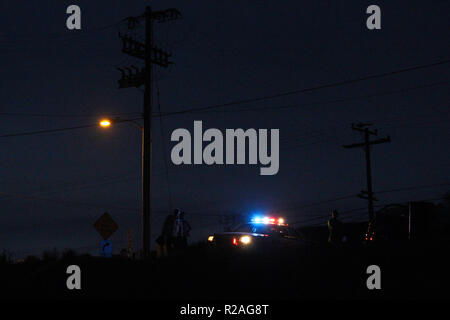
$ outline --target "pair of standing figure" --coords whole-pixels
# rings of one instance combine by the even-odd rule
[[[167,256],[175,251],[180,251],[184,250],[187,246],[187,239],[189,235],[191,228],[188,222],[184,218],[184,212],[176,208],[173,213],[168,215],[165,220],[163,226],[161,234],[156,241],[157,243],[157,257]]]

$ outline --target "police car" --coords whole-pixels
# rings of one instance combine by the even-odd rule
[[[283,218],[266,217],[254,217],[250,222],[241,224],[232,231],[228,232],[216,233],[208,237],[208,243],[215,248],[223,248],[221,249],[234,248],[237,250],[260,250],[274,249],[278,250],[284,248],[292,248],[303,247],[304,243],[302,235],[288,225]]]

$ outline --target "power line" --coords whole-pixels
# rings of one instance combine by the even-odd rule
[[[0,192],[0,195],[2,195],[14,198],[20,198],[29,200],[46,201],[51,202],[69,207],[90,207],[100,209],[116,210],[134,212],[139,212],[140,210],[136,208],[132,208],[109,205],[63,200],[32,195],[27,195],[16,193]],[[282,210],[285,210],[305,208],[318,205],[356,197],[356,195],[349,195],[347,196],[339,197],[294,207]],[[388,190],[382,190],[378,193],[393,192],[411,190],[412,188],[417,189],[450,185],[450,183],[440,183],[436,184],[406,187]],[[194,216],[217,217],[223,216],[228,214],[215,214],[199,212],[193,212],[187,211],[186,214]],[[316,216],[303,220],[290,223],[291,225],[310,221],[314,221],[329,216],[325,215]],[[342,211],[341,213],[345,214],[368,209],[365,207]],[[161,214],[169,214],[171,210],[152,210],[152,213]],[[419,201],[431,201],[444,199],[442,196],[437,198],[433,198],[421,200]],[[385,205],[374,205],[374,207],[381,207]]]
[[[141,177],[139,176],[124,176],[111,179],[107,179],[103,182],[85,183],[80,184],[75,183],[63,185],[56,186],[45,189],[39,188],[38,192],[33,192],[32,196],[39,194],[45,194],[60,193],[69,190],[73,191],[74,190],[82,190],[90,188],[109,185],[127,182],[137,180]]]
[[[41,34],[37,35],[21,35],[15,34],[13,39],[9,39],[4,37],[1,39],[2,43],[16,43],[22,40],[28,41],[31,40],[35,40],[41,42],[44,40],[61,40],[72,39],[80,37],[89,36],[96,32],[105,30],[114,27],[118,26],[124,23],[126,19],[121,19],[123,20],[118,21],[105,25],[96,27],[88,28],[84,28],[75,32],[60,33],[56,33],[44,35]]]
[[[0,138],[33,135],[56,132],[73,130],[78,129],[93,127],[97,126],[99,124],[89,124],[80,126],[44,130],[18,133],[6,134],[0,135]],[[78,114],[80,115],[73,114],[69,115],[57,114],[26,113],[25,113],[0,113],[0,115],[12,116],[49,117],[73,118],[90,117],[94,117],[95,115],[87,115]],[[442,84],[447,84],[450,82],[436,82],[438,83],[431,84],[424,86],[408,88],[406,91],[412,90],[413,89],[429,87]],[[268,107],[268,109],[285,108],[283,107],[289,108],[293,107],[308,106],[306,105],[292,105],[273,107]],[[130,113],[119,113],[113,114],[110,116],[131,115],[136,115],[140,114],[136,112]],[[143,118],[141,117],[137,118],[129,119],[120,119],[115,122],[124,122],[128,121],[139,120]],[[318,102],[313,105],[318,104],[333,103],[339,100],[329,100],[331,101]],[[160,114],[155,114],[151,117],[162,117],[168,114],[158,113]],[[317,142],[313,142],[312,144],[320,143],[329,141],[329,139]],[[328,134],[320,134],[317,136],[331,136]],[[226,110],[232,112],[237,112],[241,110]],[[267,109],[265,108],[256,108],[253,110],[263,109]],[[363,97],[359,97],[357,98],[348,98],[351,99],[358,99]],[[316,130],[316,132],[320,132],[325,130]],[[397,92],[401,92],[406,90],[398,90]],[[345,101],[340,99],[339,102]],[[308,145],[312,143],[308,143]]]
[[[367,208],[368,207],[358,207],[360,208],[348,209],[350,210],[341,211],[340,213],[345,215],[347,217],[356,213],[360,213],[362,211],[366,212]],[[296,221],[289,224],[292,225],[302,223],[309,222],[322,219],[329,217],[329,214],[325,215],[322,215],[314,217],[310,219]],[[433,201],[442,200],[446,198],[444,197],[435,197],[433,198],[424,199],[413,201],[416,202],[420,202]],[[386,205],[378,204],[380,205],[375,205],[373,206],[379,208],[381,207],[385,207]],[[411,201],[406,201],[408,202],[397,203],[400,204],[406,204],[410,202]],[[321,225],[323,223],[318,223],[311,226]]]
[[[366,95],[321,101],[305,104],[294,104],[260,107],[243,108],[232,110],[212,110],[193,112],[191,113],[215,113],[220,112],[229,113],[247,111],[278,110],[307,107],[328,104],[340,103],[345,102],[363,99],[367,99],[386,96],[395,94],[404,93],[415,90],[440,86],[449,84],[450,81],[441,81],[433,83],[405,88]],[[98,114],[60,114],[46,113],[4,112],[0,112],[0,116],[27,117],[38,117],[61,118],[92,118],[102,116]],[[115,113],[107,115],[112,117],[128,115],[140,115],[140,112],[127,112],[125,113]],[[165,114],[159,112],[152,115],[152,117],[163,117],[168,114]]]
[[[383,73],[371,75],[343,81],[331,83],[285,92],[264,96],[247,99],[233,101],[225,103],[206,106],[165,113],[160,116],[168,116],[189,113],[195,111],[199,111],[208,110],[235,105],[244,104],[266,100],[268,100],[286,96],[304,93],[324,89],[342,86],[368,80],[377,79],[408,72],[435,67],[449,63],[450,59],[429,64],[414,66]]]
[[[331,100],[308,104],[296,104],[280,106],[263,107],[234,110],[224,110],[204,111],[207,112],[238,112],[250,110],[258,111],[262,110],[294,108],[318,105],[332,103],[337,103],[360,99],[369,98],[405,92],[413,90],[432,87],[450,83],[447,81],[442,81],[420,86],[413,87],[392,91],[387,91],[370,95]],[[24,113],[2,112],[0,116],[14,116],[37,117],[73,118],[94,117],[98,115],[78,114],[56,114],[34,113]],[[44,130],[13,134],[8,134],[0,135],[0,138],[30,135],[63,131],[93,127],[98,124],[92,124],[88,125],[55,129]],[[195,112],[201,109],[207,108],[209,109],[227,105],[226,103],[222,105],[217,105],[209,107],[200,108],[194,108],[182,111],[182,113]],[[181,113],[179,112],[173,112],[153,114],[152,117],[159,117],[168,116]],[[131,112],[129,113],[121,113],[111,114],[111,116],[132,115],[138,115],[138,112]],[[137,118],[132,120],[143,119],[141,118]]]
[[[2,198],[5,199],[13,199],[18,198],[27,200],[31,200],[51,202],[57,204],[63,205],[67,207],[89,207],[99,209],[113,210],[133,212],[140,212],[141,210],[137,208],[125,207],[110,205],[106,204],[90,203],[68,200],[64,200],[52,198],[44,197],[40,197],[33,195],[29,195],[17,193],[1,192],[0,190],[0,195],[6,196],[10,198]],[[215,217],[219,217],[225,214],[213,214],[201,212],[195,212],[187,211],[186,214],[194,216]],[[152,210],[152,214],[170,214],[172,210]]]
[[[298,206],[295,206],[287,208],[282,208],[282,210],[305,209],[303,208],[306,208],[311,207],[323,204],[334,202],[342,200],[349,199],[357,197],[357,195],[355,194],[350,194],[352,195],[348,195],[340,197],[329,199],[311,203]]]
[[[413,90],[429,88],[438,86],[442,85],[446,85],[450,83],[450,81],[440,81],[424,85],[411,87],[397,90],[385,91],[377,93],[366,95],[336,99],[321,101],[305,104],[293,104],[273,106],[261,107],[255,107],[243,108],[231,110],[216,110],[194,111],[191,113],[229,113],[247,111],[278,110],[285,109],[300,108],[320,105],[346,102],[350,101],[380,97],[401,93],[405,93]],[[155,114],[154,116],[159,116]],[[162,116],[167,115],[163,114]]]
[[[37,135],[40,134],[51,133],[67,131],[80,129],[87,128],[97,127],[99,123],[94,123],[96,124],[90,124],[78,126],[69,127],[54,129],[39,130],[37,131],[26,132],[7,134],[0,135],[0,138],[5,138],[23,136]],[[137,118],[129,119],[122,119],[115,121],[115,123],[119,123],[137,120],[139,120],[143,118],[141,117]]]
[[[285,208],[281,208],[281,210],[289,210],[302,209],[319,205],[335,202],[342,200],[350,199],[358,197],[358,195],[356,194],[350,194],[352,195],[347,195],[343,196],[311,203]],[[386,190],[382,190],[376,193],[385,193],[392,192],[407,191],[415,189],[423,189],[435,187],[449,186],[450,182],[442,182],[444,183],[430,184],[426,185],[412,186],[400,188]],[[365,208],[360,208],[363,209],[367,209],[367,207],[363,207]]]
[[[325,129],[319,130],[305,131],[298,135],[295,131],[292,135],[280,140],[280,149],[288,147],[292,148],[299,147],[303,147],[311,145],[315,145],[328,142],[335,141],[339,141],[339,135],[336,131],[343,126],[346,121],[338,125]],[[429,124],[448,123],[448,121],[442,117],[448,114],[448,110],[443,112],[436,112],[425,114],[417,115],[418,118],[422,119],[432,117],[439,117],[440,120],[430,122],[430,121],[415,123],[398,124],[383,126],[384,129],[391,128],[413,128],[419,125]],[[384,122],[392,120],[401,119],[402,116],[396,116],[398,117],[393,117],[378,119],[373,119],[367,122]],[[324,137],[324,139],[310,142],[303,141],[299,144],[290,144],[293,142],[297,142],[301,140],[298,138],[321,138]]]
[[[69,32],[65,34],[60,33],[58,34],[51,34],[46,36],[38,35],[26,35],[21,37],[21,35],[14,35],[14,39],[2,39],[2,43],[6,43],[0,51],[0,55],[22,53],[33,53],[32,48],[33,43],[37,41],[41,43],[43,42],[52,45],[56,43],[58,47],[80,45],[80,43],[73,40],[82,39],[95,33],[101,31],[114,27],[117,27],[125,21],[119,21],[103,26],[80,30],[73,32]],[[92,49],[88,54],[92,56]]]
[[[98,126],[98,124],[88,124],[90,125],[86,125],[78,126],[61,128],[55,129],[51,129],[35,131],[18,133],[0,135],[0,138],[14,137],[23,136],[35,135],[39,134],[50,133],[66,131],[93,127]]]
[[[111,209],[127,211],[139,211],[138,209],[132,208],[120,207],[116,206],[99,204],[87,203],[73,201],[69,201],[50,198],[37,197],[35,196],[16,193],[0,192],[0,196],[1,195],[9,196],[15,198],[20,198],[30,200],[48,201],[50,202],[62,204],[69,207],[91,207],[101,209]]]
[[[136,116],[142,114],[138,112],[119,113],[107,114],[63,114],[41,113],[31,113],[9,112],[0,112],[0,116],[24,117],[38,117],[61,118],[92,118],[99,117],[103,116],[118,117],[126,115],[128,116],[132,115]]]
[[[385,193],[401,191],[405,191],[423,189],[436,187],[445,186],[449,186],[450,184],[450,182],[445,182],[443,183],[433,184],[416,186],[400,188],[379,191],[377,192],[378,194]]]

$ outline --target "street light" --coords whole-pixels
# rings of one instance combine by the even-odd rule
[[[102,119],[99,123],[100,126],[104,128],[110,127],[111,125],[111,120],[107,119]]]
[[[124,119],[116,118],[112,120],[113,119],[104,118],[99,121],[99,126],[101,126],[103,128],[109,128],[112,124],[119,123],[127,122],[132,124],[138,128],[138,129],[143,130],[143,126],[134,119]]]
[[[143,227],[143,234],[144,236],[146,225],[146,219],[145,204],[144,206],[145,201],[145,197],[150,197],[150,193],[149,189],[146,185],[144,179],[145,175],[144,174],[144,151],[145,147],[144,142],[145,141],[144,136],[144,127],[138,122],[134,120],[142,119],[143,118],[129,119],[119,119],[121,118],[109,119],[106,118],[99,121],[99,125],[103,128],[109,128],[112,124],[119,123],[127,122],[132,124],[136,127],[141,131],[142,141],[141,139],[142,147],[142,151],[141,155],[142,159],[142,200],[143,204],[142,206],[143,210],[142,215],[143,223],[142,221]],[[143,255],[146,259],[146,253],[144,249],[145,247],[145,238],[143,235],[143,245],[142,243],[143,251]],[[150,244],[148,241],[148,245],[150,248]],[[148,215],[148,221],[150,218]],[[148,231],[150,228],[148,226]]]

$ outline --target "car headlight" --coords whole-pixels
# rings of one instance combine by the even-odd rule
[[[240,237],[239,241],[244,244],[246,245],[250,243],[251,243],[252,240],[251,237],[246,235],[247,236],[244,236]]]

